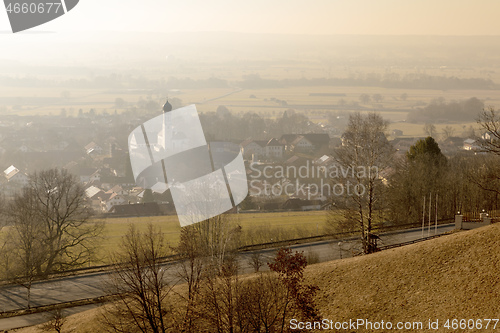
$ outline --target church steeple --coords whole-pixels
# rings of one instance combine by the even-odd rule
[[[163,109],[164,113],[171,111],[172,111],[172,105],[168,102],[168,98],[166,102],[163,106]]]

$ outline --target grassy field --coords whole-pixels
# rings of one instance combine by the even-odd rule
[[[268,242],[277,240],[312,236],[323,233],[323,229],[326,221],[326,211],[311,211],[309,212],[288,212],[266,213],[250,213],[230,215],[233,225],[242,227],[242,235],[243,241],[250,241],[250,239],[256,242]],[[105,228],[99,249],[99,256],[105,263],[107,254],[117,250],[120,245],[122,236],[125,235],[130,225],[133,224],[140,230],[146,230],[148,224],[151,223],[155,226],[160,227],[170,245],[174,246],[178,243],[181,229],[176,216],[157,216],[153,217],[121,218],[109,218],[105,220]]]

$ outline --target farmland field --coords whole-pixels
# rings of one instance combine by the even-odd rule
[[[242,226],[242,237],[244,241],[265,242],[269,242],[275,240],[314,236],[318,234],[322,234],[326,219],[326,211],[313,211],[299,212],[247,213],[229,215],[234,226]],[[100,258],[118,249],[121,241],[121,237],[125,234],[132,223],[139,231],[144,231],[149,223],[161,228],[170,246],[174,246],[178,243],[181,229],[178,220],[176,216],[154,216],[152,217],[116,218],[109,218],[105,220],[105,228],[102,240],[100,240]]]
[[[326,122],[328,113],[335,112],[350,112],[358,109],[349,106],[353,103],[358,103],[361,112],[376,111],[391,123],[389,129],[399,129],[403,131],[403,136],[424,136],[423,124],[406,123],[407,113],[413,109],[442,97],[447,101],[460,100],[475,97],[484,100],[486,106],[500,107],[500,95],[491,90],[453,90],[391,89],[372,87],[342,87],[322,86],[314,87],[297,87],[256,89],[223,88],[177,90],[168,95],[180,99],[184,105],[195,104],[200,112],[214,112],[219,105],[224,105],[234,113],[255,112],[265,117],[276,118],[289,107],[304,113],[314,122]],[[64,108],[68,116],[76,116],[80,108],[85,112],[93,109],[98,113],[119,113],[125,110],[116,107],[114,102],[117,98],[121,98],[131,105],[150,98],[159,103],[163,102],[164,97],[141,91],[127,93],[93,89],[73,89],[67,90],[63,87],[35,88],[6,88],[0,92],[0,105],[9,108],[18,115],[58,115]],[[380,94],[383,98],[382,102],[362,104],[358,99],[361,94]],[[471,125],[475,127],[475,122],[449,124],[455,129],[455,134],[459,135]],[[319,93],[344,94],[340,96],[311,95]],[[438,134],[446,124],[436,124]],[[65,91],[70,94],[67,99],[61,96]],[[406,100],[401,99],[401,94],[407,94]],[[339,106],[343,101],[345,106]],[[279,103],[285,101],[284,105]]]

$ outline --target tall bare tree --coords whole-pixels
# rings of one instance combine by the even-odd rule
[[[435,125],[430,123],[426,123],[423,128],[424,132],[426,135],[431,137],[435,137],[436,133],[436,129]]]
[[[194,228],[197,230],[202,253],[216,264],[214,267],[222,267],[223,262],[229,259],[239,244],[239,237],[241,233],[241,228],[235,225],[232,214],[221,214],[198,223],[194,224]]]
[[[332,180],[338,184],[342,185],[343,190],[344,206],[350,212],[346,215],[351,222],[358,224],[364,252],[369,254],[375,250],[374,237],[372,230],[377,205],[384,187],[378,173],[383,170],[389,165],[393,150],[386,138],[385,133],[389,123],[376,113],[363,114],[355,113],[349,116],[349,122],[343,137],[342,147],[337,151],[336,158],[338,165],[341,170],[338,177]],[[338,195],[338,191],[333,190],[334,196]]]
[[[114,272],[106,284],[109,292],[117,296],[118,300],[106,305],[103,315],[104,322],[109,330],[116,332],[152,332],[156,333],[167,332],[172,326],[172,307],[167,298],[171,292],[171,287],[166,277],[167,270],[163,260],[170,252],[163,235],[159,229],[155,228],[150,224],[144,233],[139,232],[134,225],[130,226],[122,241],[121,252],[117,253],[113,260],[115,264]]]
[[[3,256],[2,264],[7,280],[26,288],[26,295],[27,307],[31,308],[31,290],[33,282],[40,277],[40,269],[45,259],[46,250],[43,240],[40,236],[43,230],[41,225],[37,223],[33,223],[36,219],[36,203],[33,196],[29,196],[23,204],[26,209],[20,210],[11,210],[16,206],[15,201],[21,198],[16,198],[13,205],[8,208],[7,215],[16,217],[16,223],[14,228],[10,228],[6,235],[6,240],[1,252]]]
[[[182,325],[185,332],[196,332],[196,328],[194,314],[194,307],[199,298],[200,285],[204,275],[208,261],[204,248],[201,244],[201,239],[200,234],[194,225],[190,225],[182,228],[180,238],[179,245],[174,249],[181,258],[181,260],[177,266],[177,274],[181,281],[187,283],[187,295],[181,295],[185,300],[185,306],[184,317]]]
[[[445,126],[443,129],[443,139],[447,139],[454,136],[455,130],[453,127],[449,126]]]
[[[92,214],[83,188],[78,182],[75,177],[64,170],[52,169],[31,175],[28,185],[19,193],[15,196],[6,209],[7,222],[11,225],[16,234],[21,235],[27,230],[32,230],[34,239],[30,241],[22,241],[17,243],[18,249],[24,256],[29,252],[33,242],[37,242],[36,253],[37,260],[33,262],[38,277],[46,277],[53,272],[81,266],[88,262],[94,254],[97,239],[104,225],[100,222],[91,220]]]

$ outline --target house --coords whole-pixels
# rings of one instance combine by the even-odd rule
[[[392,129],[391,135],[394,137],[399,137],[403,135],[403,131],[398,129],[394,129],[393,131]]]
[[[116,205],[112,206],[109,212],[115,215],[122,216],[154,216],[163,215],[162,211],[159,204],[155,202],[150,202],[148,203],[140,203],[130,204]]]
[[[471,151],[478,150],[481,148],[478,144],[477,140],[469,138],[469,139],[464,140],[463,145],[463,149],[466,150]]]
[[[122,205],[126,203],[127,203],[127,201],[124,197],[124,196],[116,194],[117,193],[112,193],[105,201],[106,212],[107,210],[109,212],[113,206],[118,205]]]
[[[264,154],[265,148],[265,141],[258,141],[249,139],[244,141],[240,144],[241,148],[242,148],[243,158],[249,160],[254,158],[258,159]]]
[[[120,185],[115,185],[115,186],[111,188],[108,192],[115,193],[119,195],[127,195],[128,193],[127,191],[123,189]]]
[[[314,150],[314,146],[311,141],[310,141],[305,137],[301,135],[301,136],[296,137],[296,139],[291,142],[290,145],[290,151],[297,152],[311,152]]]
[[[106,196],[105,192],[103,190],[96,186],[89,186],[85,191],[86,196],[89,198],[91,204],[91,208],[96,211],[101,212],[105,209],[104,208],[102,198]]]
[[[89,155],[93,154],[97,155],[101,155],[103,151],[103,149],[98,145],[94,142],[91,142],[84,147],[87,154]]]
[[[304,137],[310,142],[311,142],[314,147],[313,150],[316,151],[326,147],[327,148],[329,147],[330,139],[329,135],[325,133],[319,133],[321,134],[314,133],[310,133],[312,134],[303,134]]]
[[[17,185],[23,186],[27,185],[29,181],[29,177],[24,173],[17,169],[15,166],[11,165],[10,167],[5,170],[4,171],[4,175],[6,179],[9,183],[13,183]]]
[[[411,138],[397,138],[391,141],[392,146],[399,152],[406,153],[410,148],[413,145],[417,142],[419,138],[415,138],[413,137]]]
[[[259,140],[246,140],[240,144],[242,151],[244,159],[250,160],[251,159],[257,160],[262,159],[279,159],[283,158],[285,145],[278,140],[274,138],[267,141]]]
[[[103,195],[105,193],[101,189],[95,186],[89,186],[85,191],[86,196],[90,199],[98,198],[98,197]]]
[[[320,210],[323,204],[323,201],[319,200],[309,200],[297,198],[290,198],[283,203],[282,207],[283,209],[299,211],[318,210]]]
[[[94,180],[99,180],[100,176],[99,175],[99,179],[95,179],[97,178],[97,176],[96,172],[99,171],[95,168],[83,167],[77,167],[72,170],[80,180],[81,183],[86,183],[90,181],[91,181],[91,177]]]
[[[324,147],[328,148],[330,140],[329,134],[323,133],[319,134],[315,133],[311,133],[309,134],[286,134],[282,135],[279,141],[284,144],[287,151],[303,151],[310,152],[317,151]]]
[[[96,170],[95,172],[91,174],[89,178],[89,182],[99,182],[101,178],[101,174],[100,170]]]
[[[284,151],[284,144],[280,143],[277,139],[274,138],[269,140],[266,144],[265,149],[265,154],[266,158],[270,159],[272,158],[276,159],[280,159],[283,157]]]
[[[486,132],[481,135],[481,139],[485,141],[494,142],[492,141],[496,139],[494,138],[498,138],[497,137],[494,133],[490,132]]]
[[[324,155],[314,160],[313,161],[313,165],[323,167],[328,167],[335,164],[335,160],[332,156],[326,155]]]

